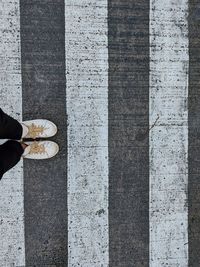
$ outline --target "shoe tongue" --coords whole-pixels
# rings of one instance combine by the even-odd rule
[[[27,156],[25,155],[29,154],[30,150],[30,145],[28,145],[25,149],[23,155],[23,156]]]

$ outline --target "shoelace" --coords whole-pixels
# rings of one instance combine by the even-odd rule
[[[35,138],[39,136],[39,134],[43,134],[44,130],[48,128],[44,128],[46,127],[40,125],[36,125],[33,123],[29,126],[28,127],[29,131],[27,135],[28,136],[32,138]]]
[[[29,154],[42,154],[46,152],[45,150],[45,146],[42,144],[38,144],[40,143],[36,141],[34,142],[30,145],[30,150]]]

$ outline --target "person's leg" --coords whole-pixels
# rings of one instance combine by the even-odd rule
[[[3,174],[12,168],[19,162],[24,151],[25,146],[26,146],[25,144],[21,144],[20,142],[12,140],[8,140],[8,141],[1,145],[0,146],[0,179],[2,178]]]
[[[23,128],[21,124],[16,120],[5,113],[4,113],[2,109],[0,107],[0,139],[9,139],[20,140],[22,136],[23,132]]]

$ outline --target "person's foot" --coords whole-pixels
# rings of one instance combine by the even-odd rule
[[[52,122],[48,120],[44,119],[38,119],[34,120],[30,120],[21,122],[21,124],[23,128],[22,138],[29,138],[33,139],[40,138],[46,138],[54,136],[57,132],[57,126]]]
[[[28,159],[48,159],[53,157],[58,153],[59,149],[59,148],[58,144],[52,141],[35,141],[33,142],[26,142],[26,146],[23,154],[22,157]]]

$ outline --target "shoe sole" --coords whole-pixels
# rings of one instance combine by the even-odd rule
[[[37,123],[36,124],[42,120],[43,121],[49,123],[47,124],[51,124],[53,131],[54,132],[50,135],[49,135],[42,137],[43,136],[34,138],[29,137],[25,137],[22,139],[33,139],[35,140],[37,138],[49,138],[55,136],[57,133],[58,129],[56,125],[56,123],[55,125],[52,121],[45,119],[37,119],[33,120],[23,121],[21,122],[25,124],[25,126],[27,126],[26,123],[27,123],[29,127],[29,124],[33,123]]]
[[[43,160],[52,158],[57,155],[57,154],[59,151],[59,145],[56,143],[52,141],[47,141],[53,144],[55,148],[55,151],[53,155],[45,158],[32,158],[31,155],[27,154],[26,156],[22,156],[23,159],[27,159],[38,160]],[[33,143],[34,142],[24,142],[24,143],[29,145]]]

